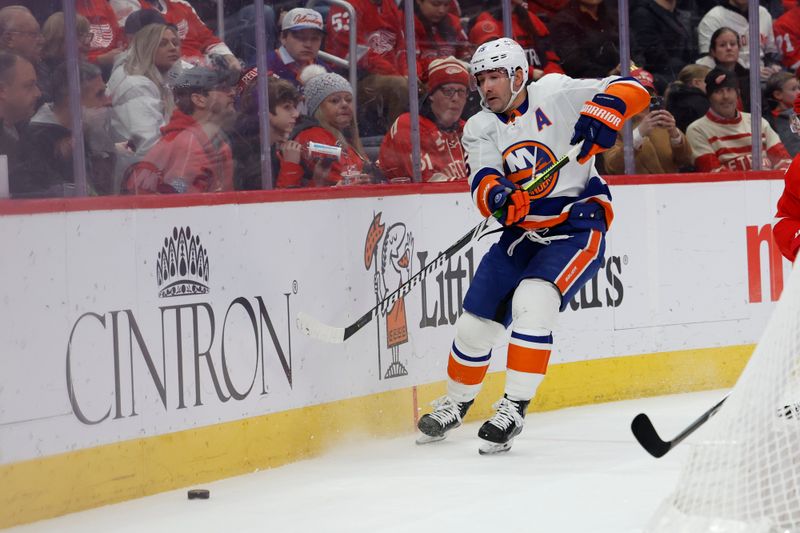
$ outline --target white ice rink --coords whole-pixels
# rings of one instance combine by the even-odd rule
[[[187,500],[185,489],[61,517],[7,530],[16,533],[45,532],[186,532],[197,533],[252,532],[298,533],[359,532],[424,533],[428,532],[625,533],[641,532],[658,505],[675,486],[682,461],[694,438],[702,438],[703,429],[661,459],[653,459],[635,442],[629,428],[631,419],[640,411],[649,414],[662,437],[670,439],[723,396],[722,390],[566,409],[527,416],[526,428],[509,453],[496,456],[478,456],[477,423],[458,428],[443,442],[422,446],[414,445],[414,436],[349,443],[318,458],[204,485],[212,492],[210,500]]]

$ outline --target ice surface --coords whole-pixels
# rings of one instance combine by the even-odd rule
[[[662,437],[670,439],[725,394],[721,390],[566,409],[528,416],[526,426],[509,453],[496,456],[478,456],[477,424],[468,424],[454,431],[445,441],[422,446],[414,445],[414,434],[399,438],[351,442],[315,459],[203,485],[211,491],[211,500],[188,500],[183,489],[9,529],[15,533],[44,532],[190,532],[194,533],[251,532],[299,533],[360,532],[403,533],[444,532],[627,533],[640,532],[662,500],[673,490],[683,458],[695,438],[702,438],[702,429],[660,460],[652,458],[636,443],[628,426],[638,412],[647,412]]]

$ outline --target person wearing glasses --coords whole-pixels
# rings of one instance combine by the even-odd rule
[[[11,52],[23,57],[36,66],[41,59],[42,50],[44,41],[40,26],[33,14],[25,6],[13,5],[0,9],[0,50]]]
[[[428,67],[428,94],[421,106],[419,119],[421,175],[423,181],[449,181],[466,179],[467,175],[461,139],[464,123],[460,116],[467,100],[470,74],[464,64],[452,57],[433,60]],[[379,159],[381,168],[389,181],[403,181],[413,176],[413,165],[411,157],[411,113],[403,113],[394,123],[382,141]]]

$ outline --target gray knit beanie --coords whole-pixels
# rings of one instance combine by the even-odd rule
[[[350,84],[346,79],[339,75],[334,73],[327,72],[322,74],[318,74],[306,80],[303,91],[307,108],[307,114],[312,117],[324,99],[330,95],[337,92],[345,92],[353,94],[353,90]],[[304,78],[301,73],[301,80]],[[303,74],[306,74],[305,69]]]

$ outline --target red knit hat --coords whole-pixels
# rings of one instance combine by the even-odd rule
[[[646,88],[656,92],[656,89],[654,83],[654,78],[652,74],[642,68],[635,68],[630,71],[630,75],[642,84]]]
[[[433,60],[428,67],[428,90],[431,94],[442,85],[450,83],[457,83],[469,87],[470,82],[469,73],[465,65],[460,61],[451,56],[445,58]]]

